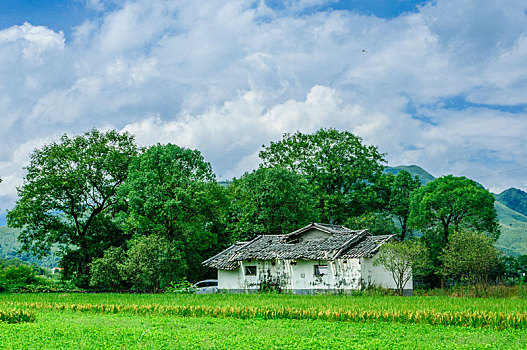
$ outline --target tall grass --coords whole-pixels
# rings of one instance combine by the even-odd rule
[[[34,314],[26,311],[17,309],[18,310],[3,310],[5,311],[0,310],[0,322],[8,323],[11,324],[27,322],[34,322],[36,318]]]
[[[410,323],[424,323],[434,325],[447,325],[499,329],[499,330],[508,328],[527,329],[527,313],[501,312],[470,310],[451,312],[444,312],[432,310],[377,309],[363,310],[358,309],[352,310],[341,309],[303,308],[280,306],[232,306],[196,305],[171,305],[149,304],[136,305],[132,304],[123,305],[115,304],[96,304],[86,303],[82,304],[49,302],[29,302],[13,301],[3,303],[15,308],[25,308],[35,310],[58,310],[107,314],[128,313],[139,315],[159,315],[193,317],[227,317],[241,319],[255,318],[272,319],[286,319],[340,321],[362,322],[375,321]]]

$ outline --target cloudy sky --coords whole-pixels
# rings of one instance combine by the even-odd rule
[[[427,1],[405,0],[205,0],[201,1],[157,0],[2,0],[0,4],[0,173],[0,208],[9,208],[16,198],[16,186],[21,184],[30,151],[64,135],[79,134],[92,128],[125,130],[134,133],[139,144],[172,143],[201,150],[220,179],[230,179],[256,167],[261,146],[279,138],[285,132],[312,132],[322,127],[351,131],[387,154],[389,165],[418,164],[436,176],[453,173],[475,179],[495,193],[512,186],[527,190],[527,2],[523,0],[447,0]]]

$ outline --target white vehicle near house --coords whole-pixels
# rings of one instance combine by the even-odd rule
[[[195,283],[193,286],[196,292],[196,294],[212,294],[217,293],[219,292],[218,287],[218,280],[214,279],[208,279]]]

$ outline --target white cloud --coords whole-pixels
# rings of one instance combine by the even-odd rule
[[[64,36],[62,32],[57,33],[43,26],[33,26],[26,22],[22,25],[18,26],[14,26],[0,31],[0,46],[15,44],[19,52],[21,52],[24,60],[31,61],[38,61],[42,54],[47,51],[52,51],[64,49]]]
[[[100,16],[77,27],[71,42],[65,42],[63,33],[29,23],[0,30],[0,114],[4,146],[0,151],[0,161],[8,162],[0,174],[4,181],[2,188],[20,181],[22,163],[13,161],[13,154],[35,140],[45,140],[50,135],[81,133],[93,127],[105,128],[112,127],[136,133],[139,143],[171,142],[201,150],[223,178],[236,176],[257,165],[260,146],[280,138],[283,132],[311,132],[321,127],[333,127],[352,131],[387,154],[391,164],[420,164],[436,175],[448,172],[482,175],[485,171],[508,170],[526,162],[521,152],[510,145],[525,144],[526,111],[510,113],[477,105],[526,104],[527,19],[524,2],[517,0],[492,2],[439,0],[422,7],[419,12],[388,20],[341,11],[300,13],[306,8],[315,9],[328,3],[324,0],[287,1],[284,9],[274,10],[263,1],[242,0],[195,2],[155,0],[118,1],[86,0],[87,5],[100,12]],[[494,188],[527,185],[522,174],[512,172],[482,179],[482,183]],[[474,104],[464,106],[450,106],[447,101],[456,96]]]

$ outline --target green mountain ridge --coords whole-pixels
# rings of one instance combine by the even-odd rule
[[[401,165],[400,166],[388,167],[385,168],[385,173],[391,173],[395,175],[399,172],[399,171],[404,170],[408,171],[411,175],[416,176],[418,177],[422,185],[424,185],[431,181],[432,181],[436,178],[435,177],[420,167],[416,165],[411,165],[407,166]]]
[[[495,196],[496,200],[503,204],[509,208],[517,212],[527,216],[527,193],[519,189],[514,188],[510,188],[496,195]]]

